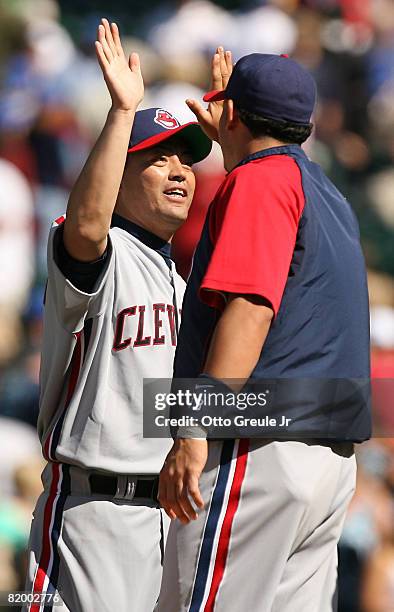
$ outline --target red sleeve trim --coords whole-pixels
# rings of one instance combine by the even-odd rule
[[[223,312],[227,303],[226,295],[224,295],[225,291],[221,290],[218,285],[218,287],[213,287],[201,287],[199,291],[199,297],[205,304],[218,310],[221,312]]]
[[[221,293],[229,293],[239,295],[256,295],[268,302],[273,311],[275,317],[277,314],[277,310],[273,305],[268,296],[268,291],[256,286],[246,284],[217,281],[207,278],[205,278],[200,288],[199,295],[200,299],[206,304],[219,310],[223,311],[227,301]]]

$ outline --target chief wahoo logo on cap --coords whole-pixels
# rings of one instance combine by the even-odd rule
[[[154,121],[156,123],[167,129],[173,129],[180,126],[180,124],[176,118],[169,112],[162,109],[157,109]]]

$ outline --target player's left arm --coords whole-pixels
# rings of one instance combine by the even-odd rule
[[[233,384],[228,384],[235,390],[239,390],[249,378],[259,359],[274,314],[272,308],[264,298],[254,295],[244,295],[230,294],[223,312],[214,331],[204,369],[205,373],[218,379],[236,379]]]
[[[258,361],[273,318],[273,311],[266,301],[258,296],[229,294],[227,303],[213,335],[203,373],[221,380],[236,379],[231,386],[237,392],[249,378]],[[208,451],[206,439],[177,438],[167,458],[160,477],[159,499],[162,506],[171,518],[177,518],[185,524],[198,517],[189,499],[188,492],[198,508],[202,508],[204,504],[199,487],[199,479],[206,463]]]

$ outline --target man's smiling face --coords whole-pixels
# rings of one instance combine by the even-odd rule
[[[158,235],[166,234],[172,235],[186,219],[193,198],[195,187],[195,177],[192,169],[193,159],[191,154],[187,147],[180,137],[175,136],[153,147],[134,153],[129,154],[126,163],[116,210],[120,214]]]

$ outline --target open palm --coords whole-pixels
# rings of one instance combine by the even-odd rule
[[[123,110],[135,110],[143,98],[144,92],[144,85],[140,67],[139,57],[137,53],[132,53],[127,61],[122,47],[118,28],[115,23],[110,24],[106,19],[102,19],[102,23],[98,26],[98,40],[95,44],[97,57],[106,83],[111,96],[113,108]]]
[[[201,127],[208,137],[212,140],[219,141],[219,132],[218,134],[219,123],[223,110],[223,101],[217,101],[209,103],[208,109],[204,109],[200,103],[196,100],[188,99],[186,103],[195,115]],[[225,51],[223,47],[218,47],[212,59],[212,75],[211,90],[221,90],[225,89],[232,73],[233,68],[232,55],[230,51]]]

